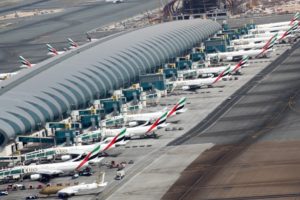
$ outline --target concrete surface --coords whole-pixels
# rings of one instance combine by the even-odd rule
[[[67,39],[69,37],[80,44],[87,43],[85,33],[90,30],[113,22],[116,22],[143,12],[154,9],[160,6],[159,2],[154,0],[127,0],[123,3],[119,4],[107,3],[103,0],[99,1],[77,0],[76,1],[64,0],[63,1],[55,0],[40,1],[36,0],[26,0],[17,5],[4,7],[0,9],[0,14],[5,14],[17,10],[28,10],[52,8],[61,8],[65,11],[60,13],[10,20],[6,21],[11,24],[10,26],[0,27],[0,73],[15,71],[19,69],[20,63],[17,56],[21,55],[28,59],[32,63],[37,63],[48,58],[46,43],[50,43],[60,51],[64,48],[68,46]]]
[[[193,168],[193,163],[186,169],[186,173],[194,169],[196,178],[187,180],[185,177],[181,177],[170,189],[163,199],[266,199],[282,199],[299,198],[299,184],[300,180],[298,175],[299,163],[299,124],[299,90],[300,82],[299,75],[300,71],[299,67],[300,57],[299,43],[293,49],[292,53],[282,57],[270,66],[269,70],[261,73],[259,78],[255,80],[245,93],[240,93],[234,94],[240,97],[227,111],[218,116],[212,124],[203,131],[199,125],[199,132],[183,143],[186,144],[198,144],[210,142],[217,144],[210,151],[204,152],[207,154],[198,157],[194,162],[198,164],[198,169]]]

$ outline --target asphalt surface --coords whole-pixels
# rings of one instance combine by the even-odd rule
[[[292,144],[279,145],[279,142],[293,142],[298,144],[300,138],[299,134],[300,82],[299,75],[300,71],[299,67],[300,59],[300,43],[298,42],[293,48],[282,55],[255,77],[247,84],[239,90],[220,106],[209,116],[202,122],[184,136],[173,141],[169,145],[213,143],[218,145],[213,150],[209,152],[210,158],[199,157],[194,164],[193,172],[189,171],[191,173],[195,173],[194,179],[179,179],[168,192],[163,199],[287,199],[290,197],[297,197],[300,195],[293,190],[292,183],[299,182],[299,177],[296,176],[289,172],[293,171],[291,166],[295,167],[299,157],[290,150],[284,151]],[[258,156],[269,153],[278,149],[278,150],[269,157],[265,155],[261,159],[259,164],[255,162]],[[249,173],[251,164],[256,168],[249,177]],[[185,189],[181,189],[181,193],[173,192],[184,185]],[[282,192],[277,188],[285,188],[287,193]],[[252,150],[252,154],[246,158],[247,152]],[[258,143],[262,143],[259,147],[265,151],[259,151]],[[266,191],[261,189],[267,187]],[[197,162],[197,169],[194,168]],[[267,143],[268,147],[263,147]],[[300,153],[296,149],[295,153]]]
[[[16,10],[25,10],[30,11],[36,9],[56,9],[61,8],[65,11],[58,13],[25,18],[7,20],[11,25],[0,28],[0,73],[14,71],[19,69],[20,63],[17,56],[22,55],[33,63],[39,62],[47,58],[47,49],[45,44],[49,43],[60,51],[67,46],[67,38],[69,37],[80,44],[87,43],[85,33],[89,30],[128,18],[133,16],[159,7],[159,2],[154,0],[128,0],[124,3],[118,4],[107,3],[103,1],[74,0],[76,1],[65,0],[61,1],[55,0],[40,1],[33,0],[21,1],[20,5],[9,6],[0,9],[0,14],[3,15]]]

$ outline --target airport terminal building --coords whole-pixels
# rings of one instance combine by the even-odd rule
[[[170,22],[156,25],[133,31],[130,31],[108,37],[84,46],[38,64],[31,69],[27,69],[8,80],[1,83],[0,96],[0,144],[2,146],[12,140],[18,135],[31,132],[46,122],[60,118],[72,109],[83,108],[95,99],[107,97],[114,89],[125,88],[138,81],[140,75],[156,71],[158,67],[175,57],[183,54],[193,47],[200,44],[204,40],[216,33],[221,27],[218,23],[210,20],[206,20],[196,19],[197,20],[178,21]]]

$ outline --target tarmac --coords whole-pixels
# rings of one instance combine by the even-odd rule
[[[125,19],[144,12],[148,10],[152,10],[160,6],[158,1],[150,0],[127,0],[123,3],[118,4],[108,3],[103,0],[99,1],[78,0],[74,1],[67,0],[57,1],[49,1],[28,0],[22,1],[18,4],[0,8],[0,15],[4,15],[10,13],[15,10],[19,10],[32,11],[38,9],[54,9],[58,8],[64,11],[52,14],[39,15],[32,17],[12,19],[4,21],[10,25],[0,27],[0,73],[16,71],[21,65],[18,56],[21,55],[28,59],[32,63],[37,63],[48,58],[46,43],[50,43],[54,47],[60,51],[67,47],[67,38],[71,38],[80,45],[87,42],[85,33],[92,29]],[[96,36],[101,38],[101,35]]]
[[[183,174],[169,190],[162,199],[231,199],[299,199],[299,188],[299,138],[299,88],[300,84],[299,75],[300,71],[299,67],[300,59],[299,42],[293,48],[280,57],[243,88],[234,94],[233,105],[229,106],[213,120],[214,122],[207,127],[203,128],[203,124],[198,124],[185,140],[177,141],[176,145],[212,143],[216,144],[213,148],[198,157],[182,174]],[[190,172],[189,177],[193,176],[193,179],[187,179],[184,175]]]

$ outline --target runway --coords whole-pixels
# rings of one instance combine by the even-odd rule
[[[289,199],[300,196],[298,192],[300,177],[298,171],[300,163],[299,148],[300,137],[299,133],[300,93],[299,65],[300,61],[300,43],[297,43],[291,50],[281,56],[273,63],[255,77],[247,84],[233,95],[231,100],[223,103],[217,110],[217,115],[210,115],[204,122],[200,123],[182,139],[174,140],[170,145],[213,143],[217,145],[197,158],[190,166],[185,169],[181,176],[165,195],[162,199],[270,199]],[[186,177],[194,177],[189,179]]]
[[[81,0],[71,1],[67,0],[59,1],[54,0],[42,1],[35,1],[31,0],[24,4],[24,2],[16,8],[23,10],[46,9],[52,9],[59,8],[64,10],[63,12],[26,18],[12,19],[7,21],[13,25],[0,28],[0,73],[14,71],[19,69],[20,64],[17,57],[21,55],[29,59],[33,63],[37,63],[47,58],[47,52],[46,43],[50,43],[60,51],[67,46],[67,38],[69,37],[80,44],[87,43],[85,33],[90,30],[110,23],[119,21],[158,7],[160,6],[158,1],[150,0],[129,0],[124,3],[118,4],[107,3],[103,1],[91,1]],[[12,6],[0,9],[1,15],[13,10]]]

